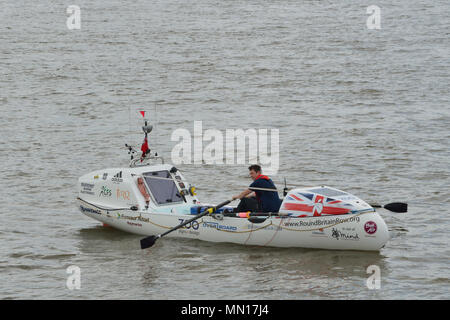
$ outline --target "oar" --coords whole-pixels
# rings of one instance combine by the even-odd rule
[[[278,192],[278,190],[277,189],[265,188],[251,187],[246,188],[252,191],[254,190],[267,191]]]
[[[385,205],[371,204],[370,205],[375,208],[383,208],[393,212],[399,213],[403,213],[407,212],[407,203],[395,202],[394,203],[390,203]],[[248,221],[252,222],[253,223],[261,223],[272,216],[284,216],[287,214],[271,213],[250,213],[249,216]],[[261,217],[261,216],[265,216],[266,217]]]
[[[153,246],[157,239],[158,239],[194,221],[208,214],[212,214],[213,213],[218,209],[228,204],[234,200],[232,199],[233,200],[228,200],[214,207],[209,208],[203,212],[188,220],[165,232],[156,236],[152,235],[148,237],[144,238],[140,240],[141,248],[142,249],[144,249]]]
[[[407,203],[398,202],[395,202],[384,205],[374,204],[370,204],[372,207],[377,208],[383,208],[393,212],[399,213],[403,213],[407,212]],[[283,216],[286,214],[274,213],[250,213],[248,219],[249,222],[256,223],[261,223],[272,216]]]
[[[377,208],[383,208],[393,212],[400,213],[408,212],[407,211],[407,203],[398,202],[395,202],[384,205],[374,204],[370,204],[372,207]]]
[[[242,213],[233,213],[223,214],[230,217],[247,218],[248,221],[252,223],[261,223],[273,216],[277,216],[284,217],[290,215],[286,213],[282,213],[266,212],[267,213],[261,212],[254,212],[256,213],[248,212]]]

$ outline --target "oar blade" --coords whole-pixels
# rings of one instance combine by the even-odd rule
[[[384,208],[390,211],[398,213],[403,213],[407,212],[407,203],[395,202],[393,203],[391,203],[384,205]]]
[[[140,240],[141,248],[141,249],[145,249],[154,245],[154,244],[158,238],[157,236],[152,236],[154,235],[147,237]]]

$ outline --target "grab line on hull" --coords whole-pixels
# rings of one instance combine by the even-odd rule
[[[94,207],[98,209],[106,211],[106,212],[111,211],[128,210],[132,211],[130,207],[122,208],[107,208],[101,207],[92,203],[89,202],[85,200],[80,198],[81,197],[77,197],[77,201],[78,200],[85,202],[85,203]]]
[[[279,228],[281,228],[281,224],[283,219],[280,219],[280,222],[273,235],[271,239],[264,244],[263,246],[266,246],[270,244],[278,233],[279,229],[280,230]],[[292,218],[290,217],[289,217],[288,221]],[[248,238],[247,241],[249,240]]]
[[[374,211],[368,211],[355,214],[334,224],[317,228],[311,229],[294,229],[286,227],[281,225],[284,219],[280,219],[280,223],[277,227],[277,229],[272,238],[266,245],[272,241],[275,236],[278,232],[278,228],[283,229],[290,231],[303,232],[308,232],[321,230],[333,227],[339,224],[349,222],[349,220],[353,219],[364,214],[376,212]],[[231,231],[223,229],[215,228],[215,230],[224,232],[235,233],[250,233],[249,238],[245,241],[247,242],[250,237],[252,232],[258,231],[266,228],[273,225],[272,220],[268,224],[259,228],[247,230],[239,231]],[[146,222],[165,229],[170,229],[174,227],[171,227],[160,225],[150,220],[150,218],[144,218],[140,215],[132,218],[135,219],[131,219],[128,217],[117,217],[117,219],[133,220],[138,220],[142,222]],[[107,212],[109,211],[128,210],[133,211],[128,208],[113,208],[109,209],[103,208],[91,203],[84,200],[78,197],[77,199],[82,201],[89,205],[99,209]],[[199,223],[204,223],[203,218]],[[288,221],[294,217],[289,217]],[[301,217],[297,219],[302,219]]]

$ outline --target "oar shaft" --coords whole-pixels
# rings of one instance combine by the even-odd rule
[[[158,236],[158,238],[162,237],[166,235],[171,232],[183,227],[188,224],[208,214],[214,213],[216,210],[228,204],[234,200],[228,200],[216,206],[210,208],[192,218],[182,223]]]
[[[254,190],[267,191],[278,192],[278,190],[276,189],[264,188],[252,187],[248,187],[248,189],[252,191]]]
[[[140,243],[141,245],[141,249],[144,249],[153,246],[156,240],[190,223],[195,220],[200,218],[205,215],[213,213],[218,209],[226,205],[234,200],[235,199],[231,199],[224,202],[216,206],[209,208],[203,212],[188,220],[165,232],[156,236],[151,235],[145,238],[141,239]]]
[[[214,207],[212,207],[199,214],[192,218],[184,222],[169,230],[164,233],[159,235],[158,238],[162,237],[166,235],[171,232],[183,227],[196,220],[208,214],[213,213],[218,209],[230,203],[233,200],[228,200]]]
[[[232,212],[234,213],[223,213],[224,216],[231,217],[246,218],[254,216],[286,216],[290,215],[288,213],[270,212],[248,212],[250,213],[242,212],[238,213]]]

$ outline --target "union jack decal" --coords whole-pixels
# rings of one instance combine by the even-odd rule
[[[341,207],[346,204],[340,200],[336,200],[319,194],[307,193],[295,192],[297,193],[291,192],[293,193],[288,194],[282,204],[281,210],[294,211],[300,213],[299,217],[315,216],[330,215],[340,215],[350,213],[351,211],[350,209]]]

